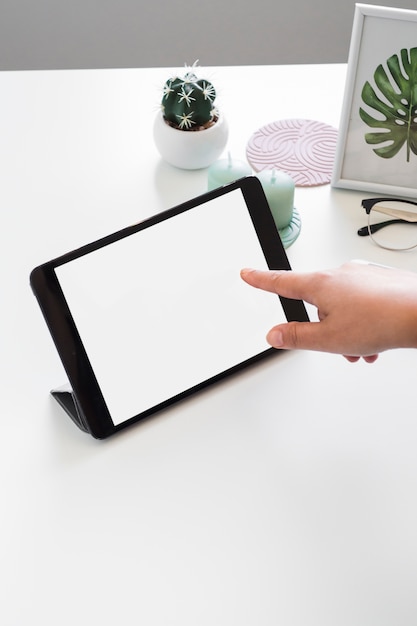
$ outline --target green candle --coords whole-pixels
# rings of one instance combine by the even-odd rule
[[[216,161],[209,167],[208,174],[208,190],[211,190],[227,184],[246,176],[251,175],[252,171],[250,166],[245,162],[233,159],[232,159],[229,152],[228,158]]]
[[[289,175],[284,172],[275,170],[263,170],[256,175],[260,180],[273,216],[277,229],[280,230],[288,226],[292,218],[294,206],[294,199],[295,185],[293,180]]]

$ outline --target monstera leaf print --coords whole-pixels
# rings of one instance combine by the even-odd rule
[[[362,100],[369,107],[379,113],[374,117],[362,108],[358,111],[361,118],[369,127],[380,130],[365,134],[365,141],[371,145],[385,144],[373,150],[379,156],[385,158],[393,158],[406,144],[406,159],[410,161],[410,152],[417,154],[417,47],[409,50],[403,48],[400,53],[401,63],[399,57],[396,53],[387,60],[388,74],[382,65],[378,66],[374,73],[376,89],[367,80],[362,90]]]

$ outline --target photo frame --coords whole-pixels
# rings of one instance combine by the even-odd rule
[[[345,90],[331,185],[335,187],[365,191],[381,195],[400,196],[417,199],[417,11],[361,4],[356,4],[349,55]]]

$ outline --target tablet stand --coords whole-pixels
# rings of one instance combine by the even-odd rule
[[[74,393],[68,384],[62,387],[51,390],[51,394],[78,427],[85,432],[90,432],[87,427],[85,418]]]

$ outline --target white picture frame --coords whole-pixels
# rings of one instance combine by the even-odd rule
[[[401,91],[392,72],[393,63],[398,65],[403,81],[414,86],[414,93],[417,94],[417,11],[361,4],[356,3],[348,61],[346,83],[331,183],[333,187],[365,191],[378,195],[417,198],[417,102],[410,102],[407,110],[406,99],[400,98],[404,109],[390,119],[381,111],[369,106],[369,102],[375,103],[375,94],[382,103],[379,107],[386,105],[393,110],[396,97],[390,102],[380,89],[381,79],[400,96]],[[399,137],[404,138],[404,130],[397,130],[405,124],[409,132],[404,144],[398,149],[400,142]],[[414,129],[407,115],[411,105],[413,109]],[[369,126],[362,116],[372,119],[373,127]],[[387,154],[399,150],[391,156],[381,156],[380,149]],[[363,90],[367,82],[365,97],[368,103],[363,100]],[[409,62],[408,75],[403,62]],[[390,136],[389,140],[383,140],[382,133]],[[410,76],[410,67],[414,69],[414,74]]]

